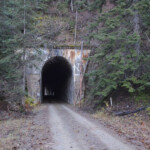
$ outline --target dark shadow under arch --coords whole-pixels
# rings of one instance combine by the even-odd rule
[[[41,101],[44,102],[50,102],[54,100],[58,102],[68,102],[71,97],[71,92],[70,94],[71,89],[72,77],[73,76],[72,71],[72,67],[70,63],[69,63],[67,59],[61,56],[56,56],[47,60],[44,65],[41,72]]]

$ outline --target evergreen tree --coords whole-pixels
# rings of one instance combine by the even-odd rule
[[[129,0],[125,1],[123,0],[119,0],[115,2],[116,6],[108,12],[104,13],[99,17],[98,17],[94,23],[92,23],[90,28],[91,32],[90,37],[89,35],[89,40],[94,40],[99,43],[96,49],[95,55],[89,59],[98,65],[97,69],[89,74],[89,78],[91,86],[95,87],[91,92],[92,95],[103,97],[101,100],[107,96],[113,91],[121,87],[123,87],[128,90],[129,93],[135,93],[145,91],[149,91],[150,87],[150,69],[149,64],[150,66],[149,55],[150,54],[149,47],[150,47],[148,43],[146,48],[145,43],[145,38],[149,39],[149,21],[147,13],[149,11],[150,3],[148,0],[134,1]]]
[[[36,46],[35,39],[36,21],[35,19],[38,13],[38,11],[40,11],[44,8],[47,1],[35,0],[36,1],[24,0],[2,0],[0,3],[0,8],[1,6],[0,13],[0,91],[1,95],[3,94],[7,94],[7,92],[11,90],[11,93],[17,94],[16,93],[17,90],[20,96],[20,90],[18,90],[18,88],[22,89],[20,81],[21,81],[24,69],[23,71],[22,69],[24,65],[25,67],[26,62],[23,58],[25,57],[26,49],[27,48]],[[32,45],[34,41],[35,45]],[[15,88],[18,87],[17,89]]]

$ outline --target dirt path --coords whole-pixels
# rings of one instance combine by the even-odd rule
[[[128,143],[120,136],[118,136],[111,130],[105,127],[99,120],[95,119],[88,114],[83,112],[77,111],[74,107],[67,104],[48,104],[46,105],[42,105],[36,108],[31,115],[25,115],[19,116],[22,114],[18,113],[13,115],[13,111],[11,114],[13,116],[8,116],[8,119],[0,121],[0,150],[144,150],[144,148],[132,146]]]
[[[54,143],[53,142],[52,148],[55,150],[106,150],[131,150],[138,149],[134,147],[125,142],[120,139],[115,135],[111,133],[108,133],[105,128],[97,124],[97,123],[90,120],[82,116],[76,112],[71,109],[72,108],[67,106],[69,105],[61,104],[51,104],[47,107],[49,107],[49,120],[50,128],[52,135]]]

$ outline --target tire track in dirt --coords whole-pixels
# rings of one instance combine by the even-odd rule
[[[105,131],[105,129],[101,126],[96,125],[95,123],[82,116],[76,112],[72,110],[64,104],[51,104],[47,107],[49,107],[49,122],[53,139],[54,142],[53,147],[54,150],[105,150],[132,150],[137,149],[127,143],[124,142],[109,133]]]

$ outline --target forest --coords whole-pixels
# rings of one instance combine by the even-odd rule
[[[62,32],[65,31],[74,36],[75,16],[76,12],[78,12],[79,19],[77,23],[77,41],[83,40],[88,45],[92,48],[93,54],[89,59],[92,63],[96,64],[92,71],[87,71],[86,77],[88,87],[90,87],[90,95],[96,99],[102,100],[113,92],[121,88],[126,90],[133,95],[138,95],[144,97],[142,99],[149,98],[150,82],[150,23],[149,18],[150,10],[149,8],[150,4],[149,0],[110,0],[110,11],[102,7],[107,3],[106,0],[98,0],[94,1],[90,0],[64,0],[55,2],[52,0],[35,0],[31,1],[27,0],[20,0],[10,1],[2,0],[0,3],[1,8],[0,13],[0,58],[0,80],[1,84],[0,88],[1,98],[6,97],[9,99],[14,99],[14,97],[19,100],[21,96],[26,95],[23,76],[24,68],[26,64],[25,57],[26,49],[30,47],[39,47],[47,44],[48,46],[61,45],[56,37],[58,35]],[[80,17],[81,12],[87,12],[86,16]],[[64,25],[60,26],[58,25],[60,20],[64,21]],[[42,25],[42,21],[47,19],[46,25]],[[50,34],[46,33],[46,29],[50,30]],[[52,10],[52,6],[56,5]],[[89,15],[94,14],[93,17]]]

